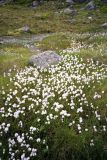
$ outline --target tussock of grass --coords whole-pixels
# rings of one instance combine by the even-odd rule
[[[8,72],[8,70],[14,68],[14,66],[17,66],[17,70],[18,69],[25,67],[27,65],[28,61],[29,58],[32,54],[29,49],[26,48],[20,45],[15,45],[16,44],[12,45],[2,45],[0,48],[0,74],[3,74],[4,72]]]
[[[70,43],[69,36],[68,38],[65,34],[61,33],[59,34],[55,34],[48,37],[44,39],[43,40],[40,44],[39,42],[39,47],[43,49],[44,50],[54,50],[58,51],[62,49],[66,49],[66,48],[70,47]]]

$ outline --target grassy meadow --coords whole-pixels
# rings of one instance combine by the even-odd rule
[[[107,16],[106,7],[97,8],[95,11],[90,11],[80,10],[81,5],[76,5],[78,13],[74,18],[61,12],[64,6],[54,5],[49,2],[35,9],[23,6],[16,6],[8,5],[0,7],[0,36],[13,36],[14,38],[29,37],[32,35],[50,33],[54,33],[40,41],[36,41],[32,44],[38,47],[41,51],[52,50],[56,51],[62,57],[62,61],[43,70],[32,66],[28,66],[28,60],[34,52],[31,52],[31,49],[20,43],[0,43],[0,159],[3,160],[107,160],[107,34],[106,29],[99,27],[102,23],[106,22]],[[27,25],[31,28],[31,33],[25,33],[19,30],[22,26]],[[88,16],[93,16],[93,21],[88,20]],[[73,23],[69,22],[73,19]]]
[[[77,5],[73,7],[75,7],[77,11],[76,15],[70,15],[64,14],[63,10],[65,6],[62,3],[58,4],[58,2],[55,3],[51,2],[46,2],[38,8],[34,9],[30,7],[25,6],[13,5],[0,6],[0,35],[14,35],[18,36],[24,34],[20,29],[24,26],[26,26],[26,25],[30,27],[30,33],[34,34],[45,33],[64,32],[68,31],[73,32],[81,33],[82,32],[93,32],[100,31],[104,30],[100,27],[101,24],[106,22],[106,18],[107,12],[106,6],[99,7],[99,5],[96,10],[92,11],[86,11],[82,10],[83,6],[84,5]],[[91,15],[92,19],[90,20],[89,18]]]

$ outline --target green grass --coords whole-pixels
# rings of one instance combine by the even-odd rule
[[[55,8],[57,6],[51,5],[49,9],[49,2],[35,10],[23,6],[8,6],[0,7],[0,35],[11,35],[20,36],[24,34],[34,34],[51,32],[55,32],[55,33],[35,44],[42,50],[53,50],[64,56],[69,55],[66,61],[60,63],[54,72],[54,69],[50,70],[42,71],[34,69],[28,73],[24,66],[27,66],[29,57],[32,55],[31,51],[20,44],[0,44],[0,108],[4,109],[4,113],[0,112],[0,123],[12,124],[7,134],[2,127],[3,135],[0,134],[0,143],[2,140],[3,146],[0,146],[0,159],[2,156],[2,160],[8,160],[9,158],[8,149],[9,151],[8,142],[9,138],[14,139],[16,144],[13,143],[12,151],[19,150],[15,154],[17,160],[25,151],[27,157],[29,153],[26,148],[18,143],[15,133],[18,133],[19,137],[24,133],[25,142],[33,148],[38,148],[37,157],[29,158],[32,160],[97,160],[106,160],[107,156],[107,132],[102,130],[103,125],[107,127],[106,122],[107,124],[107,77],[101,79],[103,76],[102,72],[106,70],[107,60],[107,36],[99,34],[96,37],[94,31],[105,31],[98,26],[106,21],[106,8],[102,7],[100,12],[97,10],[93,12],[83,11],[78,9],[81,5],[77,6],[78,13],[73,23],[72,24],[68,21],[71,20],[70,16],[65,15],[62,13],[59,14],[55,13],[58,8],[58,13],[63,7],[63,6]],[[60,113],[62,109],[55,111],[53,106],[54,102],[58,102],[59,104],[63,104],[65,110],[73,116],[67,118],[66,115],[62,121]],[[87,81],[84,81],[84,74],[87,77],[94,75],[96,78],[98,73],[101,73],[100,78],[87,84]],[[31,33],[23,33],[17,30],[25,25],[29,25],[31,29]],[[82,132],[81,134],[77,128],[80,117],[84,118],[82,124],[81,122]],[[74,51],[76,52],[67,54],[66,48],[76,49],[79,48],[80,52]],[[76,107],[71,111],[69,104],[72,98],[73,98]],[[71,89],[65,100],[64,98],[60,99],[66,92],[70,90],[69,87],[74,87],[74,93]],[[81,88],[89,104],[87,107],[83,94],[78,95]],[[36,132],[32,133],[29,128],[32,126],[40,129]],[[82,105],[84,112],[77,113],[77,109]],[[98,120],[95,115],[96,110],[101,116],[101,120]],[[22,111],[17,119],[13,115],[18,111]],[[78,33],[87,31],[94,32],[89,34],[76,34]],[[102,97],[94,100],[95,92]],[[91,22],[86,18],[92,15],[93,19]],[[75,73],[76,74],[71,79],[67,79],[67,77]],[[51,114],[59,116],[55,119],[51,118]],[[90,142],[93,138],[94,142],[94,146],[90,146]],[[74,77],[79,74],[83,81],[78,79],[78,78]],[[76,122],[71,126],[67,125],[74,120]],[[93,130],[92,126],[97,126],[97,132]],[[45,124],[45,123],[49,117],[50,121],[50,124]],[[47,111],[47,114],[41,115],[42,111]],[[92,66],[88,67],[88,65],[92,60]],[[36,141],[37,138],[41,138],[41,142]],[[45,138],[46,144],[41,143]],[[29,136],[33,137],[33,141],[29,138]],[[19,125],[22,121],[23,127]],[[72,64],[70,69],[69,66],[70,62]],[[88,127],[88,132],[84,130]],[[79,64],[84,64],[81,66],[79,68]],[[3,155],[3,149],[6,149]],[[19,86],[14,83],[18,82]],[[66,50],[63,54],[62,50]],[[72,61],[68,58],[72,57]],[[85,69],[81,67],[85,65]],[[13,69],[15,65],[17,69]],[[17,77],[14,76],[18,73]],[[35,76],[39,73],[38,77]],[[24,98],[25,95],[29,96]],[[17,108],[14,107],[16,104]]]
[[[22,86],[21,87],[15,86],[14,82],[17,82],[17,78],[11,77],[13,80],[9,86],[6,86],[6,82],[8,85],[8,81],[4,81],[5,88],[0,91],[5,91],[5,94],[1,94],[1,99],[0,103],[2,107],[5,105],[6,100],[9,95],[12,95],[12,99],[7,104],[5,112],[8,113],[7,107],[12,109],[12,113],[17,112],[18,108],[12,108],[12,104],[13,105],[19,103],[18,98],[22,101],[24,100],[23,96],[27,94],[29,98],[25,98],[25,102],[20,105],[20,111],[25,106],[24,114],[25,112],[25,117],[22,113],[18,118],[15,118],[10,116],[7,118],[1,117],[2,124],[3,122],[12,124],[11,129],[7,135],[5,132],[1,139],[3,143],[6,150],[6,152],[3,156],[1,149],[2,158],[9,159],[5,156],[8,155],[8,148],[7,143],[8,137],[14,138],[14,134],[17,133],[20,135],[23,133],[29,133],[29,127],[34,126],[39,128],[39,131],[33,134],[32,133],[33,142],[27,139],[27,143],[30,143],[31,146],[38,148],[38,155],[37,159],[40,160],[44,159],[49,160],[81,160],[79,159],[88,160],[92,159],[95,160],[99,158],[99,160],[106,160],[107,153],[106,148],[106,142],[107,136],[106,132],[103,132],[100,130],[103,124],[107,125],[105,121],[107,113],[106,109],[107,99],[106,100],[107,92],[107,82],[106,78],[100,81],[100,83],[96,81],[88,84],[77,82],[75,78],[73,82],[71,79],[70,83],[67,79],[67,75],[63,73],[66,73],[69,75],[79,73],[76,71],[81,71],[79,75],[87,74],[87,77],[92,74],[92,71],[96,72],[101,69],[99,69],[100,64],[94,70],[94,67],[90,68],[90,73],[88,74],[86,70],[81,68],[81,66],[78,70],[78,65],[75,64],[75,58],[77,58],[80,62],[85,64],[87,69],[88,64],[83,57],[83,62],[81,62],[81,53],[78,57],[78,53],[71,53],[66,60],[64,65],[63,61],[58,67],[56,71],[52,73],[47,70],[42,72],[39,71],[39,75],[36,80],[34,73],[32,72],[27,73],[24,70],[24,78],[22,75],[22,80],[27,80],[29,77],[34,78],[31,82],[25,83],[21,82],[21,77],[18,83]],[[67,110],[67,112],[71,113],[72,117],[65,117],[63,121],[61,121],[60,112],[55,112],[52,108],[54,101],[64,105],[64,110]],[[79,86],[80,88],[84,85],[83,91],[90,105],[86,106],[84,102],[82,106],[85,112],[81,113],[77,113],[76,111],[80,106],[80,105],[81,95],[76,97],[76,94],[79,93]],[[72,88],[72,82],[75,86],[75,90],[77,93],[70,92],[66,99],[60,99],[63,93],[67,92],[70,85]],[[47,115],[51,115],[49,114],[58,115],[58,119],[50,119],[51,124],[45,124],[46,119]],[[44,107],[41,103],[42,102],[38,100],[39,104],[35,104],[33,100],[37,100],[40,99],[44,100],[44,106],[46,102],[47,104],[45,109],[47,112],[47,114],[41,114]],[[77,125],[79,122],[79,117],[83,117],[84,123],[81,123],[82,128],[82,132],[80,135],[77,129]],[[39,136],[41,140],[46,139],[46,143],[50,149],[47,149],[42,143],[38,143],[34,140]],[[73,97],[75,104],[75,110],[70,110],[69,105],[71,96]],[[24,148],[21,149],[20,144],[17,144],[16,140],[16,146],[12,146],[19,149],[19,153],[17,156],[21,155]],[[97,109],[101,117],[101,121],[97,120],[94,113]],[[99,93],[103,97],[100,99],[93,99],[95,92]],[[72,63],[73,68],[69,70],[68,65],[66,65],[66,61]],[[74,119],[76,124],[70,127],[68,127],[69,122],[72,122]],[[23,127],[21,129],[18,125],[20,119],[23,123]],[[90,140],[94,138],[94,146],[90,147]],[[98,131],[94,132],[92,128],[93,125],[97,126]],[[28,109],[31,104],[34,104],[34,108]],[[14,96],[13,94],[16,90],[19,92]],[[87,127],[89,131],[87,132],[83,131]],[[72,57],[72,61],[69,60],[70,55]],[[39,123],[37,120],[39,117],[41,120]],[[90,107],[91,103],[93,103],[93,108]],[[54,79],[58,78],[55,84]],[[51,93],[55,93],[55,96],[52,96]],[[47,98],[47,92],[50,95]],[[59,93],[62,88],[63,92]],[[34,114],[39,110],[38,114]],[[64,80],[64,84],[62,81],[60,80]],[[87,113],[89,117],[86,117]],[[36,92],[33,93],[34,89]],[[59,87],[57,92],[57,87]],[[52,90],[45,90],[50,89]],[[104,91],[104,93],[101,92]]]
[[[62,49],[66,49],[66,48],[70,47],[70,42],[69,37],[68,37],[63,33],[58,33],[60,34],[55,34],[43,39],[43,41],[38,44],[38,48],[39,47],[43,50],[54,50],[58,51]]]
[[[16,5],[12,5],[0,6],[0,35],[14,35],[33,34],[44,33],[63,32],[68,32],[66,31],[75,32],[88,32],[86,31],[92,32],[96,31],[100,31],[103,29],[99,26],[103,23],[106,22],[107,14],[106,15],[106,10],[103,6],[94,11],[90,11],[82,10],[79,9],[83,6],[79,5],[75,6],[76,9],[77,7],[77,15],[73,17],[71,15],[67,15],[63,13],[63,10],[64,6],[60,7],[58,7],[59,5],[55,3],[54,5],[50,2],[45,2],[45,3],[36,9],[33,9],[29,7],[27,7]],[[24,26],[26,26],[27,24],[30,28],[30,33],[25,33],[19,30]],[[90,16],[92,16],[92,21],[91,21],[87,18]]]
[[[28,60],[29,58],[32,54],[30,50],[26,48],[21,45],[13,44],[10,44],[6,45],[1,45],[0,48],[0,72],[1,76],[4,72],[8,72],[10,70],[8,69],[13,69],[15,65],[17,68],[18,69],[25,67],[28,63]]]
[[[107,40],[107,36],[102,36],[99,34],[98,36],[94,36],[94,33],[90,34],[83,34],[85,35],[79,34],[72,34],[68,32],[64,33],[57,33],[48,37],[43,39],[38,45],[39,48],[43,50],[52,50],[59,51],[68,48],[75,48],[79,45],[85,45],[85,48],[81,49],[82,50],[78,53],[84,60],[92,58],[96,61],[107,64],[107,48],[106,44]]]

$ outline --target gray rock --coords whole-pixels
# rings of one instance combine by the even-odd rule
[[[22,27],[22,30],[25,32],[29,32],[30,31],[30,27],[29,26],[26,26]]]
[[[1,5],[3,2],[3,4],[7,4],[14,1],[15,0],[0,0]]]
[[[0,0],[0,5],[4,5],[8,2],[6,0]]]
[[[100,26],[103,28],[107,29],[107,23],[104,23]]]
[[[24,26],[24,27],[17,29],[16,30],[16,31],[21,32],[30,32],[30,27],[28,26]]]
[[[76,14],[76,10],[69,8],[65,8],[63,12],[64,13],[70,15],[68,14],[75,15]]]
[[[39,2],[36,0],[32,2],[32,7],[36,8],[37,7],[39,6]]]
[[[32,65],[38,67],[42,69],[47,68],[49,65],[58,63],[59,62],[62,60],[61,56],[60,56],[54,51],[46,51],[44,52],[43,52],[37,55],[34,55],[30,58],[28,63],[30,64],[28,65]]]
[[[90,1],[85,7],[85,9],[90,10],[94,10],[96,7],[94,1]]]
[[[63,12],[66,14],[72,14],[72,10],[69,8],[65,8]]]
[[[66,0],[66,2],[69,6],[70,5],[74,4],[74,1],[72,0]]]

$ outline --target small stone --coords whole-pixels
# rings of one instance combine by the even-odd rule
[[[61,56],[59,55],[54,51],[46,51],[44,52],[43,52],[37,55],[34,55],[30,58],[28,63],[30,64],[28,65],[32,65],[38,67],[42,69],[49,67],[49,65],[58,63],[59,62],[62,60]]]
[[[71,14],[72,12],[73,11],[69,8],[65,8],[67,9],[64,9],[64,13],[67,14]]]
[[[76,11],[74,10],[75,9],[65,8],[63,12],[64,12],[64,13],[69,15],[70,13],[72,15],[76,14]]]
[[[66,0],[66,2],[69,6],[75,3],[74,2],[73,0],[72,0]]]
[[[15,31],[22,32],[30,32],[30,27],[29,26],[25,26],[23,27],[18,29]]]
[[[104,23],[100,26],[103,28],[107,29],[107,23]]]
[[[39,6],[39,2],[36,0],[32,2],[32,7],[38,7]]]
[[[25,32],[29,32],[30,31],[30,27],[29,26],[26,26],[22,27],[22,30]]]
[[[90,1],[85,7],[85,9],[90,10],[94,10],[96,7],[94,1]]]

